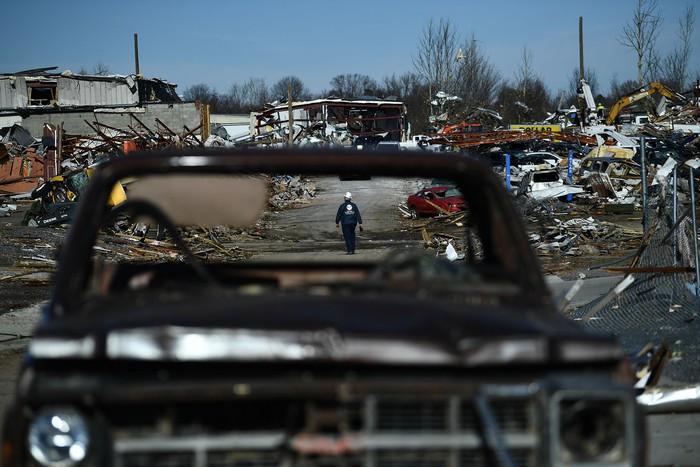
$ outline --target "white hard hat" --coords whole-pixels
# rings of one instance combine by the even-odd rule
[[[352,197],[352,196],[351,192],[346,192],[344,197],[348,199],[351,199]]]

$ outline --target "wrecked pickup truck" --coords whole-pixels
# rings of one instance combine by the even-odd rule
[[[3,466],[335,466],[582,465],[629,466],[644,463],[643,422],[635,400],[631,370],[614,338],[591,334],[557,312],[525,234],[501,181],[483,164],[453,155],[326,152],[314,153],[279,150],[129,154],[97,168],[82,199],[62,251],[52,299],[46,307],[23,364],[14,402],[7,408],[2,441]],[[391,241],[375,233],[378,246],[350,256],[326,251],[322,235],[305,254],[292,254],[294,241],[266,247],[263,228],[276,229],[269,219],[326,208],[330,225],[343,193],[351,187],[365,219],[365,235],[372,235],[373,204],[361,202],[362,189],[398,188],[423,177],[453,180],[470,209],[460,224],[462,260],[452,262],[423,248],[420,240],[397,228]],[[268,211],[269,181],[278,174],[305,174],[336,200],[273,214]],[[114,227],[129,222],[158,225],[159,240],[145,235],[121,254],[109,249],[128,241]],[[338,174],[359,172],[372,177],[359,182],[338,182]],[[110,193],[121,184],[127,200],[115,207],[109,205]],[[150,250],[168,251],[154,262]],[[338,248],[343,241],[330,236],[328,242]]]

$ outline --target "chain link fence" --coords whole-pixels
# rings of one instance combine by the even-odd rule
[[[635,355],[650,343],[655,349],[668,344],[670,354],[659,384],[695,383],[700,380],[700,298],[696,295],[695,244],[697,237],[693,231],[693,208],[689,200],[677,203],[677,216],[673,216],[675,190],[671,175],[650,189],[644,216],[645,234],[637,254],[631,264],[627,279],[633,282],[618,294],[612,292],[574,311],[570,316],[595,332],[615,334],[628,354]]]

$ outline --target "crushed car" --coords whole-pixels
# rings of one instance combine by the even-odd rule
[[[581,194],[585,192],[584,187],[572,185],[567,183],[558,169],[543,169],[541,170],[532,170],[525,173],[515,191],[517,196],[526,196],[537,201],[556,198],[561,199],[565,199],[569,196]]]
[[[2,466],[19,466],[409,466],[413,465],[638,466],[644,459],[644,425],[635,396],[632,368],[614,337],[591,333],[561,314],[549,292],[518,215],[502,183],[486,165],[451,154],[319,152],[203,149],[197,152],[158,152],[126,155],[97,167],[80,201],[60,257],[53,296],[45,308],[21,368],[14,402],[7,408],[2,437]],[[371,234],[371,204],[361,202],[362,189],[406,187],[415,180],[451,179],[469,207],[469,215],[453,226],[461,232],[460,260],[451,262],[424,247],[402,227],[378,237],[372,254],[348,256],[321,252],[315,241],[304,254],[289,250],[311,233],[300,222],[285,223],[284,235],[297,227],[302,238],[267,247],[262,225],[320,209],[313,205],[272,213],[268,210],[269,182],[274,174],[305,174],[340,200],[350,182],[338,182],[338,175],[360,173],[369,176],[353,191],[365,219],[365,235]],[[134,243],[114,230],[115,223],[141,222],[159,226],[160,239],[145,236]],[[115,187],[124,187],[126,200],[114,207],[108,202]],[[106,244],[132,249],[142,258],[106,251]],[[168,251],[155,262],[148,256],[149,247]],[[233,244],[245,254],[229,256]]]

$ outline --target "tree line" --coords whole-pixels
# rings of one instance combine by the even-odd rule
[[[247,113],[273,103],[285,102],[290,88],[294,101],[322,98],[360,99],[365,98],[395,99],[405,102],[409,110],[408,117],[414,132],[449,121],[454,123],[464,121],[491,123],[495,126],[517,123],[543,121],[554,113],[579,104],[580,71],[577,67],[572,70],[567,88],[553,95],[533,67],[534,51],[523,45],[519,66],[511,78],[504,78],[491,62],[474,35],[462,39],[451,19],[430,19],[419,38],[413,61],[413,70],[402,74],[387,75],[379,81],[365,74],[339,74],[330,79],[330,88],[317,93],[311,93],[300,78],[289,75],[268,86],[263,78],[251,78],[244,83],[234,83],[227,92],[220,93],[203,83],[192,85],[183,92],[185,101],[199,101],[210,104],[212,113]],[[591,89],[595,100],[608,108],[623,96],[653,81],[658,81],[675,90],[683,92],[700,78],[700,70],[690,71],[689,65],[693,47],[695,13],[693,5],[687,6],[675,29],[678,40],[674,49],[663,54],[658,50],[657,41],[662,25],[661,9],[657,0],[637,0],[632,15],[616,39],[619,44],[632,50],[636,58],[636,79],[620,80],[614,74],[608,94],[603,94],[595,70],[586,67],[583,75]]]

